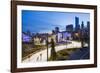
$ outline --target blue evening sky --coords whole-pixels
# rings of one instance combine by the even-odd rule
[[[30,31],[33,33],[35,33],[40,32],[38,33],[47,32],[53,32],[51,31],[55,29],[55,27],[59,27],[60,30],[65,30],[66,25],[73,24],[75,27],[75,17],[79,17],[79,23],[80,25],[83,20],[85,26],[88,20],[89,22],[90,20],[90,14],[88,13],[83,13],[69,12],[61,12],[47,11],[38,11],[26,10],[22,10],[22,31],[25,32],[29,30]]]

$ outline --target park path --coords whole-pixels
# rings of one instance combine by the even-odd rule
[[[40,62],[45,61],[47,61],[47,49],[43,49],[45,50],[40,50],[42,51],[35,53],[37,54],[33,54],[30,58],[25,59],[23,62],[37,62],[42,61]],[[61,50],[69,48],[67,49],[72,48],[74,49],[75,48],[80,48],[81,46],[81,42],[73,41],[72,40],[70,44],[63,45],[59,45],[55,47],[56,52]],[[48,57],[50,57],[51,52],[51,48],[48,48]],[[87,45],[88,44],[84,45],[87,46]]]

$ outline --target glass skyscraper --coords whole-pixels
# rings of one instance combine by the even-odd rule
[[[77,32],[80,28],[79,21],[79,17],[75,17],[75,31]]]

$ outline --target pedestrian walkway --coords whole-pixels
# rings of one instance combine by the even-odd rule
[[[43,49],[45,50],[40,50],[42,51],[35,53],[37,54],[33,54],[30,58],[28,58],[22,62],[42,62],[47,61],[47,49]],[[80,48],[81,46],[81,42],[73,41],[72,40],[70,44],[56,46],[55,48],[56,52],[57,52],[64,49],[75,48]],[[48,48],[48,57],[50,57],[51,52],[51,48]]]

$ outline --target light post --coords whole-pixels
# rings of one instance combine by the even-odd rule
[[[82,20],[81,29],[81,39],[82,49],[84,46],[84,40],[83,37],[84,39],[84,34],[83,29],[84,31],[84,25]]]
[[[67,47],[67,35],[66,37],[66,49]]]
[[[48,33],[47,35],[46,43],[47,49],[47,62],[48,60]]]

